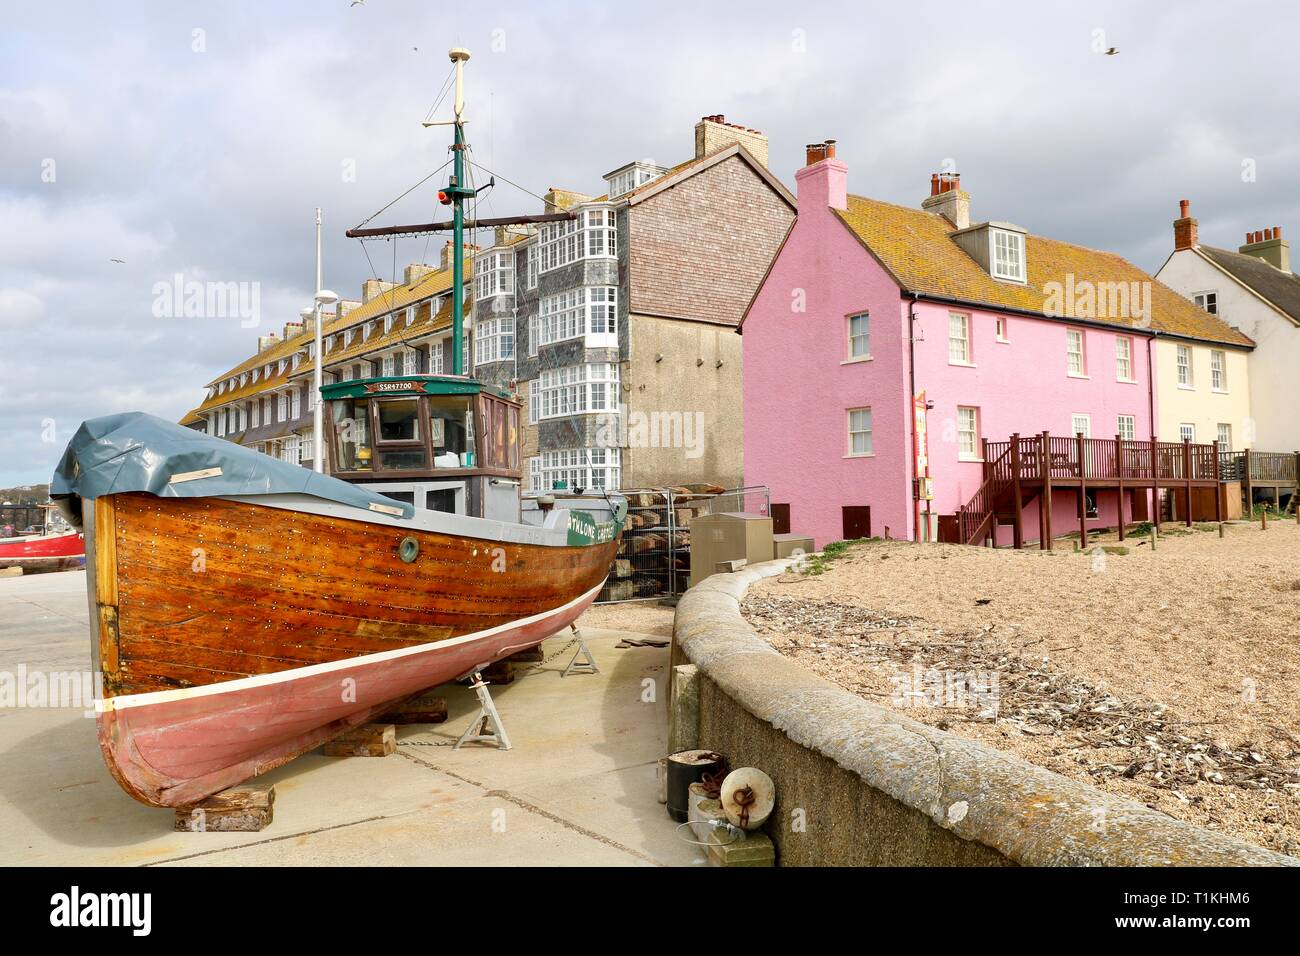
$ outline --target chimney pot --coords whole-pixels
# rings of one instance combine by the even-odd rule
[[[1249,244],[1252,240],[1252,233],[1248,232],[1245,235],[1245,244]]]
[[[1274,227],[1274,235],[1275,239],[1282,240],[1282,228],[1280,225]]]
[[[1180,210],[1180,218],[1189,218],[1190,200],[1186,199],[1179,200]]]
[[[836,140],[832,139],[826,139],[825,144],[826,154],[827,158],[834,158],[836,155]]]
[[[1253,241],[1257,243],[1263,241],[1263,231],[1261,230],[1255,232]]]
[[[1264,230],[1264,235],[1265,241],[1271,241],[1274,237],[1273,228],[1268,228]]]

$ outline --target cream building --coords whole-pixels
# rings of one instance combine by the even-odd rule
[[[1185,207],[1180,223],[1188,223],[1181,232],[1175,223],[1175,249],[1157,275],[1160,280],[1199,305],[1257,344],[1248,357],[1249,403],[1244,425],[1233,432],[1235,448],[1269,452],[1288,452],[1300,449],[1300,286],[1300,278],[1291,271],[1289,247],[1279,226],[1246,234],[1246,242],[1235,252],[1198,243],[1196,224]],[[1232,400],[1220,404],[1239,406],[1239,392],[1230,359],[1228,378]],[[1213,394],[1196,396],[1212,402]]]

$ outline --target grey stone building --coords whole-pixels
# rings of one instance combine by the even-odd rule
[[[694,156],[670,169],[646,161],[625,163],[604,176],[608,190],[598,197],[554,188],[547,193],[545,212],[570,211],[574,219],[513,231],[501,228],[474,259],[473,346],[474,375],[501,385],[513,385],[529,409],[523,442],[530,490],[545,490],[562,480],[570,487],[634,488],[704,482],[736,487],[743,477],[740,344],[736,326],[795,218],[795,199],[767,169],[767,140],[759,131],[728,123],[721,115],[702,118],[695,126]]]

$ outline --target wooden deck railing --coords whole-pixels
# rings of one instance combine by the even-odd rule
[[[1218,485],[1223,460],[1216,444],[1131,440],[1057,436],[1046,432],[1029,437],[1015,436],[1007,442],[984,442],[984,480],[973,496],[958,511],[959,540],[972,545],[992,536],[999,511],[1010,510],[1014,517],[1018,547],[1021,534],[1016,503],[1007,499],[1018,496],[1021,502],[1042,492],[1050,503],[1050,485],[1078,486],[1081,490],[1099,482],[1114,487]],[[1268,468],[1285,469],[1285,463],[1269,463]],[[1290,464],[1295,469],[1295,455]]]
[[[1295,452],[1263,452],[1247,450],[1220,452],[1220,470],[1223,481],[1245,481],[1248,476],[1251,481],[1267,484],[1296,484],[1300,454]],[[1246,469],[1249,460],[1249,473]]]

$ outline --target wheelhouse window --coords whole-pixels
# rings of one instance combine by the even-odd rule
[[[1086,373],[1086,365],[1084,347],[1084,334],[1082,330],[1074,329],[1067,329],[1067,373],[1073,377],[1084,377]]]
[[[866,312],[848,317],[848,356],[849,360],[870,358],[870,333],[869,316]]]
[[[369,438],[369,399],[348,399],[329,403],[332,413],[332,424],[334,431],[334,471],[372,471],[372,450]]]
[[[861,408],[849,409],[847,413],[848,423],[848,457],[865,457],[873,454],[873,441],[872,412],[871,408]]]
[[[1025,282],[1025,259],[1024,238],[1021,234],[999,229],[990,229],[992,275],[996,278],[1019,282]]]
[[[969,316],[961,313],[949,313],[949,364],[956,364],[967,365],[971,364],[971,356],[969,330]]]

